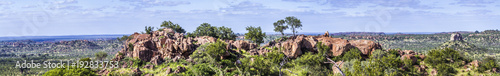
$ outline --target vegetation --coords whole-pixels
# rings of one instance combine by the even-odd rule
[[[181,27],[180,26],[180,25],[172,23],[174,22],[168,21],[163,21],[161,25],[159,26],[161,27],[170,28],[174,30],[175,32],[180,33],[185,33],[186,31]]]
[[[146,26],[145,27],[145,33],[147,34],[151,34],[152,30],[153,32],[154,27],[148,26],[150,27]]]
[[[89,68],[77,68],[76,66],[74,67],[66,66],[66,68],[59,68],[53,69],[49,71],[48,71],[44,74],[42,75],[45,76],[97,76],[94,71]],[[83,58],[81,59],[79,60],[81,61],[91,61],[90,58]]]
[[[195,31],[192,32],[194,33],[188,33],[187,37],[188,35],[189,37],[202,36],[209,36],[221,39],[228,40],[235,40],[236,38],[236,36],[231,29],[231,28],[226,27],[222,26],[222,27],[211,26],[211,25],[207,23],[205,23],[201,24],[201,25],[197,27]]]
[[[294,36],[296,35],[294,34],[299,32],[295,29],[301,28],[302,26],[301,21],[295,17],[293,16],[288,16],[290,17],[287,17],[283,20],[284,19],[280,20],[276,21],[278,22],[273,23],[274,27],[275,27],[274,31],[279,32],[283,35],[284,35],[283,30],[289,29],[287,28],[290,27],[290,29],[291,29]],[[284,25],[286,22],[286,26]]]
[[[260,44],[264,42],[263,39],[263,37],[267,36],[264,34],[266,33],[263,33],[260,27],[256,27],[250,26],[245,29],[249,32],[245,33],[245,39],[248,39],[258,44]]]
[[[486,59],[482,60],[482,64],[479,64],[479,66],[477,70],[479,72],[486,72],[484,71],[495,69],[493,68],[500,69],[500,65],[497,63],[498,61],[492,57],[487,57]]]
[[[106,52],[102,51],[95,53],[96,60],[97,59],[101,61],[103,60],[108,56]]]

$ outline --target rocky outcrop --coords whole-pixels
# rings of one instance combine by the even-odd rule
[[[318,41],[321,41],[323,44],[324,45],[328,46],[332,49],[329,50],[332,52],[331,56],[339,56],[343,54],[343,53],[348,51],[352,48],[353,48],[355,47],[351,45],[348,40],[338,38],[326,37],[325,37],[318,38]]]
[[[339,38],[335,38],[329,37],[328,33],[325,33],[325,35],[319,36],[311,36],[299,35],[286,38],[284,41],[278,40],[278,42],[270,42],[259,49],[254,51],[249,52],[252,54],[261,55],[265,53],[270,52],[270,50],[264,48],[267,47],[276,47],[282,50],[283,53],[287,56],[291,58],[295,58],[299,56],[305,52],[318,52],[316,46],[318,42],[322,42],[322,44],[327,46],[330,47],[331,52],[328,56],[339,56],[353,48],[359,48],[362,53],[367,56],[368,55],[373,51],[377,49],[381,49],[381,45],[372,41],[368,40],[357,40],[351,41],[353,42],[343,39]],[[354,44],[355,46],[352,45]]]
[[[377,49],[381,49],[381,45],[378,43],[373,42],[375,41],[365,40],[351,40],[353,41],[349,41],[351,45],[352,45],[359,49],[359,51],[361,51],[363,55],[368,56],[371,52],[376,50]]]
[[[192,38],[190,37],[185,37],[183,33],[177,33],[170,29],[166,28],[161,31],[154,31],[150,34],[143,34],[135,33],[130,35],[130,39],[127,40],[123,49],[116,54],[114,60],[120,61],[126,57],[132,57],[141,59],[143,61],[150,62],[155,65],[159,65],[164,62],[163,58],[169,58],[175,61],[178,59],[188,58],[190,54],[195,51],[197,47],[204,44],[216,42],[217,38],[206,36],[201,36]],[[357,40],[349,41],[344,39],[338,38],[334,38],[330,37],[328,32],[321,36],[311,36],[299,35],[281,39],[276,41],[272,41],[268,43],[262,47],[258,48],[258,44],[252,43],[250,41],[242,40],[222,40],[227,44],[226,49],[230,51],[227,51],[227,53],[232,52],[241,52],[241,50],[244,50],[252,55],[265,55],[263,54],[273,51],[267,48],[268,47],[275,49],[279,48],[284,54],[290,58],[295,58],[300,56],[305,52],[318,52],[316,48],[317,43],[321,41],[323,45],[325,45],[331,48],[328,50],[332,52],[328,56],[339,56],[353,48],[359,48],[361,52],[365,55],[369,55],[370,52],[376,49],[381,49],[380,45],[372,41],[366,40]]]
[[[239,40],[237,41],[235,41],[231,43],[232,45],[233,46],[237,49],[241,50],[245,50],[249,51],[249,50],[257,47],[257,44],[249,42],[250,41]]]
[[[451,33],[450,41],[463,41],[462,35],[459,33],[453,33],[452,35]]]
[[[159,54],[159,51],[158,53],[156,46],[155,48],[155,43],[154,43],[150,40],[144,40],[142,41],[137,42],[139,43],[134,44],[134,49],[132,54],[134,58],[138,58],[142,60],[142,61],[146,61],[146,62],[150,61],[150,59],[154,56]]]
[[[166,60],[162,60],[164,59],[159,56],[156,56],[152,58],[150,62],[155,65],[159,65],[165,61]]]
[[[330,37],[329,34],[329,32],[327,30],[324,35],[320,35],[323,37]]]

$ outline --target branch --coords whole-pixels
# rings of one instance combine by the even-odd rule
[[[334,63],[337,63],[335,62],[329,58],[327,57],[326,57],[329,62],[323,62],[326,63],[331,63],[335,65],[333,66],[332,67],[332,71],[334,66],[335,68],[336,66],[337,70],[339,70],[342,75],[342,76],[346,76],[345,75],[341,69],[339,68],[340,64],[342,64],[343,61],[339,64],[338,65]]]

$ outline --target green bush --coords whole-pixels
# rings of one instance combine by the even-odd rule
[[[226,47],[227,44],[226,43],[219,40],[218,40],[214,43],[210,43],[205,49],[206,53],[211,55],[213,59],[214,58],[218,60],[220,60],[220,56],[224,56],[222,55],[225,54],[227,50]]]
[[[455,75],[458,71],[457,71],[452,67],[446,64],[438,64],[436,67],[436,68],[438,72],[438,74],[437,72],[438,76],[451,76]]]
[[[102,51],[98,52],[95,54],[96,59],[101,60],[101,61],[107,57],[108,56],[106,52]]]
[[[361,60],[362,58],[362,52],[360,51],[356,48],[352,49],[348,50],[350,51],[344,52],[346,53],[339,56],[333,57],[332,60],[337,61],[341,60],[342,61],[348,61],[352,59],[356,59]]]
[[[435,66],[439,64],[454,64],[454,62],[456,62],[469,61],[464,58],[458,52],[454,50],[449,48],[444,48],[446,49],[434,49],[428,52],[426,58],[424,59],[424,63],[425,62],[431,65],[431,66]],[[461,65],[457,63],[455,66],[461,66]]]
[[[296,67],[304,68],[304,70],[302,70],[302,74],[305,70],[307,72],[306,75],[319,76],[325,76],[329,74],[332,70],[330,64],[326,64],[323,62],[327,62],[326,56],[319,54],[314,54],[311,52],[307,52],[298,58],[293,61],[295,65],[293,66]]]
[[[128,46],[128,51],[133,51],[134,49],[134,45],[131,43],[129,43]]]
[[[495,68],[499,69],[500,67],[496,62],[498,62],[492,57],[488,57],[482,60],[482,64],[479,64],[479,66],[477,70],[480,72],[484,72],[488,70],[490,70],[494,68]]]
[[[153,32],[154,27],[148,26],[150,27],[146,26],[145,25],[145,30],[146,34],[151,34],[152,30]]]
[[[333,53],[330,51],[330,47],[323,44],[321,43],[323,42],[319,42],[315,45],[317,46],[316,49],[318,50],[318,54],[319,54],[323,56],[328,56],[328,55]]]
[[[58,68],[47,71],[43,76],[97,76],[97,74],[89,68],[80,68],[76,66],[73,67],[69,66],[65,66],[65,68]],[[91,59],[89,58],[83,58],[78,61],[91,61]]]
[[[181,27],[180,26],[180,25],[172,23],[174,22],[168,21],[163,21],[161,25],[159,26],[162,27],[171,28],[173,30],[178,33],[185,33],[186,31]],[[159,29],[159,31],[162,31],[164,29]]]
[[[371,53],[373,54],[370,54],[370,58],[381,58],[386,55],[386,52],[379,49],[376,50]]]

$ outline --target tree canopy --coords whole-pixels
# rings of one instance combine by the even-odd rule
[[[185,33],[186,31],[181,27],[180,26],[180,25],[172,23],[174,22],[168,21],[163,21],[161,25],[159,26],[162,27],[171,28],[172,29],[176,32],[181,33]]]
[[[262,43],[264,42],[263,37],[267,36],[264,34],[266,33],[263,33],[260,26],[258,27],[248,26],[247,28],[246,26],[246,30],[249,32],[245,33],[245,39],[248,39],[258,44]]]
[[[229,40],[233,40],[237,37],[236,36],[231,29],[232,28],[222,26],[222,27],[211,26],[211,24],[205,23],[202,24],[196,28],[196,30],[192,33],[188,33],[188,36],[192,37],[197,36],[209,36],[222,39]]]
[[[283,35],[284,35],[283,30],[285,30],[289,28],[290,26],[290,30],[291,29],[294,36],[295,36],[295,33],[298,33],[297,29],[302,27],[301,21],[295,17],[294,16],[290,16],[288,17],[284,18],[286,19],[278,20],[277,22],[273,23],[274,27],[275,27],[274,31],[279,32]],[[284,25],[285,24],[287,25]]]

